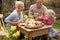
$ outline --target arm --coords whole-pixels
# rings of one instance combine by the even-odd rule
[[[33,17],[33,5],[30,6],[32,7],[30,7],[28,16],[31,17]]]
[[[52,25],[54,21],[51,17],[50,19],[46,20],[46,24],[48,25]]]
[[[47,11],[47,7],[43,5],[43,6],[44,11],[43,9],[44,13]]]
[[[16,18],[15,15],[16,17],[15,12],[14,10],[5,20],[5,22],[13,25],[16,25],[17,22],[13,22],[13,20]]]
[[[42,12],[43,10],[43,14],[44,16],[47,10],[47,7],[43,5],[43,9]]]
[[[36,20],[43,21],[44,19],[44,17],[40,17],[40,16],[36,18]]]

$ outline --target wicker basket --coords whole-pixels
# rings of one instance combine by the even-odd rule
[[[41,22],[36,22],[36,26],[34,25],[30,26],[30,24],[29,26],[27,22],[25,25],[25,27],[31,29],[41,28],[43,25],[43,23]]]

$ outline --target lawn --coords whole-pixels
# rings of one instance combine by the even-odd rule
[[[53,28],[58,29],[60,29],[60,24],[53,24]],[[56,22],[60,23],[60,20],[56,20]]]

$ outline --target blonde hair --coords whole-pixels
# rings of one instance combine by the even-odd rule
[[[24,7],[24,3],[21,1],[15,1],[15,7],[17,8],[19,6],[23,5]]]
[[[55,12],[53,10],[49,9],[47,10],[48,14],[52,14],[51,15],[54,20],[54,23],[56,18],[55,16]]]
[[[55,16],[55,12],[53,10],[49,9],[47,11],[48,13],[53,15],[54,16]]]

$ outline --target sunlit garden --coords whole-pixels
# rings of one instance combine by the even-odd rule
[[[59,5],[60,1],[60,0],[41,0],[43,1],[39,0],[0,0],[0,40],[60,40],[60,3]]]

